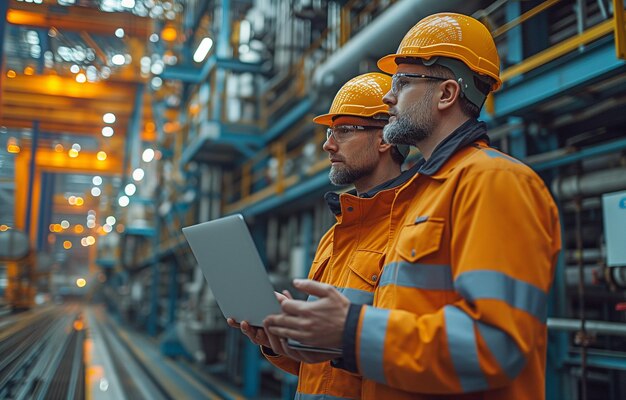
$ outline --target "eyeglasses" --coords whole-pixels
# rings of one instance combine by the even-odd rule
[[[362,131],[370,129],[381,129],[381,127],[371,126],[345,125],[338,125],[340,126],[331,127],[327,128],[326,132],[326,136],[327,140],[332,136],[337,143],[342,143],[349,140],[358,131]]]
[[[442,81],[448,80],[448,78],[436,77],[423,74],[401,73],[397,73],[392,76],[392,82],[391,91],[394,96],[398,96],[401,90],[409,84],[409,79],[405,78],[424,79]]]

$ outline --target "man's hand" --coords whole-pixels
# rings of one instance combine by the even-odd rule
[[[240,329],[242,333],[248,337],[250,341],[257,345],[261,345],[267,347],[272,347],[268,336],[263,328],[251,326],[247,321],[243,321],[239,323],[232,318],[227,318],[227,324],[233,328]],[[280,304],[283,300],[291,299],[291,295],[286,290],[284,295],[275,291],[275,295]]]
[[[291,338],[306,344],[321,347],[341,347],[343,330],[350,304],[349,300],[330,285],[310,280],[295,279],[293,283],[296,288],[310,295],[318,297],[317,301],[302,301],[290,299],[286,299],[281,302],[282,314],[268,316],[263,323],[268,335],[274,335],[281,338]],[[275,352],[274,346],[280,346],[274,341],[271,345]],[[326,355],[327,359],[332,359],[333,355]],[[286,342],[278,348],[287,346]]]
[[[268,338],[263,328],[254,327],[250,325],[247,321],[243,321],[240,323],[229,317],[227,320],[228,325],[233,328],[240,329],[242,333],[248,337],[250,341],[257,345],[262,345],[267,347],[271,346]]]

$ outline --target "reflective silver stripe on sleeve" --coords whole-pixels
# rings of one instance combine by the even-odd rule
[[[394,284],[398,286],[430,290],[452,290],[453,286],[451,269],[449,265],[410,263],[406,261],[400,261],[387,264],[384,268],[379,283],[379,287]]]
[[[463,392],[470,392],[488,389],[488,384],[479,363],[478,352],[474,328],[474,321],[465,312],[454,306],[449,305],[444,307],[445,326],[449,351],[455,371],[459,379]]]
[[[458,276],[454,283],[455,289],[467,300],[471,302],[478,299],[495,299],[503,301],[513,307],[529,313],[545,324],[547,316],[547,294],[537,287],[525,282],[512,278],[501,272],[488,270],[477,270],[463,273]]]
[[[500,367],[511,380],[516,378],[526,364],[526,359],[514,340],[505,332],[497,328],[478,321],[477,324],[479,331],[484,341],[487,345],[492,355],[498,362]]]
[[[294,395],[294,400],[348,400],[348,398],[333,396],[326,394],[305,394],[297,392],[295,396]]]
[[[337,288],[337,290],[345,296],[351,303],[355,304],[359,304],[372,305],[373,303],[374,293],[363,290],[350,288]],[[309,295],[306,301],[315,301],[319,299],[317,296]]]
[[[362,324],[360,335],[359,357],[360,361],[360,370],[363,376],[381,383],[386,384],[386,380],[384,372],[384,345],[388,321],[390,310],[371,307],[366,307]]]

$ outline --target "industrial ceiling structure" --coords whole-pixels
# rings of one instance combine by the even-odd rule
[[[182,18],[183,5],[177,1],[45,0],[33,1],[12,0],[2,3],[0,9],[6,22],[1,26],[4,31],[0,45],[4,57],[2,77],[0,81],[0,162],[2,173],[0,179],[1,221],[4,226],[28,231],[39,249],[58,254],[57,261],[66,260],[62,251],[74,237],[85,240],[101,231],[107,215],[98,216],[98,222],[91,228],[86,225],[89,212],[116,198],[122,184],[127,184],[124,172],[132,166],[138,167],[139,152],[155,143],[157,129],[152,116],[154,95],[150,92],[161,87],[158,76],[166,61],[171,62],[177,58],[166,51],[177,40],[175,27]],[[72,263],[87,265],[89,246],[78,246],[73,252]],[[70,198],[80,198],[79,203],[70,204]],[[55,231],[61,223],[70,227]],[[137,153],[133,162],[130,156],[133,151]],[[16,172],[20,179],[14,179]]]

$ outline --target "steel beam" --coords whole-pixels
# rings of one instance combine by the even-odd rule
[[[595,146],[586,148],[582,150],[573,153],[560,156],[554,159],[530,164],[531,167],[536,171],[540,171],[547,170],[574,163],[587,158],[621,151],[626,149],[626,139],[620,139],[605,143]]]
[[[220,58],[215,55],[211,55],[200,68],[189,65],[181,66],[172,66],[165,69],[161,77],[167,80],[180,80],[186,83],[197,84],[203,82],[207,79],[208,75],[212,68],[216,67],[234,72],[238,72],[261,73],[266,71],[262,63],[246,63],[230,58]]]
[[[107,36],[112,35],[118,27],[123,27],[126,35],[147,38],[151,31],[151,18],[141,17],[125,12],[112,13],[100,11],[96,8],[80,7],[66,7],[49,4],[35,4],[27,2],[19,2],[15,0],[9,0],[10,9],[8,11],[6,19],[9,24],[48,29],[52,26],[63,31],[72,31],[79,32],[84,31]],[[0,2],[6,6],[7,0]]]
[[[238,210],[233,210],[232,213],[239,212],[245,215],[243,216],[250,217],[262,214],[271,210],[277,209],[283,205],[301,198],[305,198],[315,192],[322,191],[325,187],[330,186],[327,170],[312,177],[308,177],[300,183],[290,187],[281,195],[275,195]]]
[[[517,113],[562,94],[574,89],[580,85],[591,82],[604,76],[626,69],[626,65],[623,60],[616,59],[613,41],[608,41],[594,47],[589,46],[585,52],[577,55],[562,65],[532,77],[525,78],[522,82],[506,88],[494,94],[495,108],[495,117],[502,117]]]
[[[4,86],[3,82],[5,78],[4,77],[4,43],[5,37],[6,17],[8,9],[8,3],[5,1],[0,1],[0,73],[0,99],[4,90]],[[1,116],[1,109],[0,114]]]
[[[25,231],[30,237],[31,229],[31,220],[35,176],[36,170],[36,159],[38,143],[39,127],[39,121],[34,121],[32,125],[31,154],[30,155],[29,172],[28,183],[27,200],[25,219]]]
[[[264,143],[268,143],[276,138],[298,121],[304,117],[311,109],[313,105],[311,98],[305,98],[292,108],[274,124],[271,127],[263,136]]]

